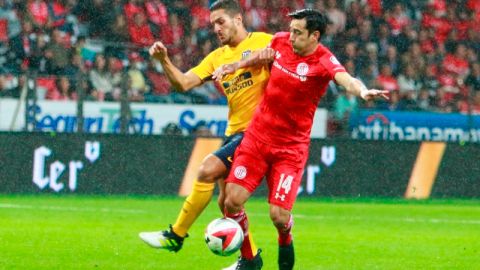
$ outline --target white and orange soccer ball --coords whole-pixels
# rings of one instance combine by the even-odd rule
[[[209,249],[216,255],[224,256],[228,256],[234,253],[239,250],[243,242],[244,235],[242,229],[238,223],[232,219],[228,218],[218,218],[209,223],[206,229],[205,234],[205,240]]]

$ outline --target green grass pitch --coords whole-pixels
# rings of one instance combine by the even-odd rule
[[[138,238],[138,232],[163,229],[174,222],[183,199],[173,197],[136,197],[0,195],[0,269],[63,269],[173,269],[177,270],[220,269],[232,263],[237,257],[218,257],[208,250],[203,239],[203,231],[210,220],[220,216],[216,204],[211,203],[193,227],[183,249],[177,254],[150,248]],[[480,269],[480,200],[428,201],[329,199],[299,199],[294,208],[295,219],[294,238],[297,259],[295,269],[303,270],[324,269]],[[257,244],[263,249],[264,269],[276,269],[277,248],[276,243],[276,232],[268,217],[268,206],[264,198],[254,198],[247,205],[251,228]]]

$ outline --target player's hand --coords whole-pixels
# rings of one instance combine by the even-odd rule
[[[258,61],[262,63],[267,64],[273,61],[275,56],[275,50],[274,50],[271,48],[265,48],[259,51]]]
[[[225,75],[235,73],[238,68],[238,62],[234,62],[236,63],[226,64],[225,64],[219,67],[214,71],[212,75],[212,79],[216,81],[220,81]]]
[[[360,96],[365,100],[370,100],[374,99],[378,97],[382,98],[386,100],[389,100],[388,93],[389,95],[389,91],[385,90],[370,89],[366,89],[360,92]]]
[[[159,42],[155,42],[149,49],[149,52],[150,56],[160,61],[165,59],[167,56],[167,49],[165,45],[162,42],[158,41]]]

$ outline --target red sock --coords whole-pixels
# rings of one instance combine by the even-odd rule
[[[277,228],[278,234],[278,242],[279,246],[286,246],[290,245],[292,241],[292,237],[291,230],[293,226],[293,217],[291,214],[288,222],[285,226],[281,228]]]
[[[231,214],[225,209],[224,213],[226,217],[233,219],[238,222],[244,233],[244,238],[243,243],[240,250],[241,252],[241,256],[246,259],[250,260],[254,258],[255,254],[252,253],[252,249],[250,241],[250,239],[248,236],[249,232],[248,231],[248,219],[246,214],[244,210],[242,210],[239,212],[235,214]]]

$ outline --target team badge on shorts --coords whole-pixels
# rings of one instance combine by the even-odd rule
[[[307,74],[309,70],[309,66],[305,63],[301,62],[303,63],[298,64],[296,69],[296,73],[301,76],[305,76]]]
[[[237,179],[241,180],[245,178],[247,174],[247,170],[246,167],[242,166],[237,166],[234,171],[234,174]]]

